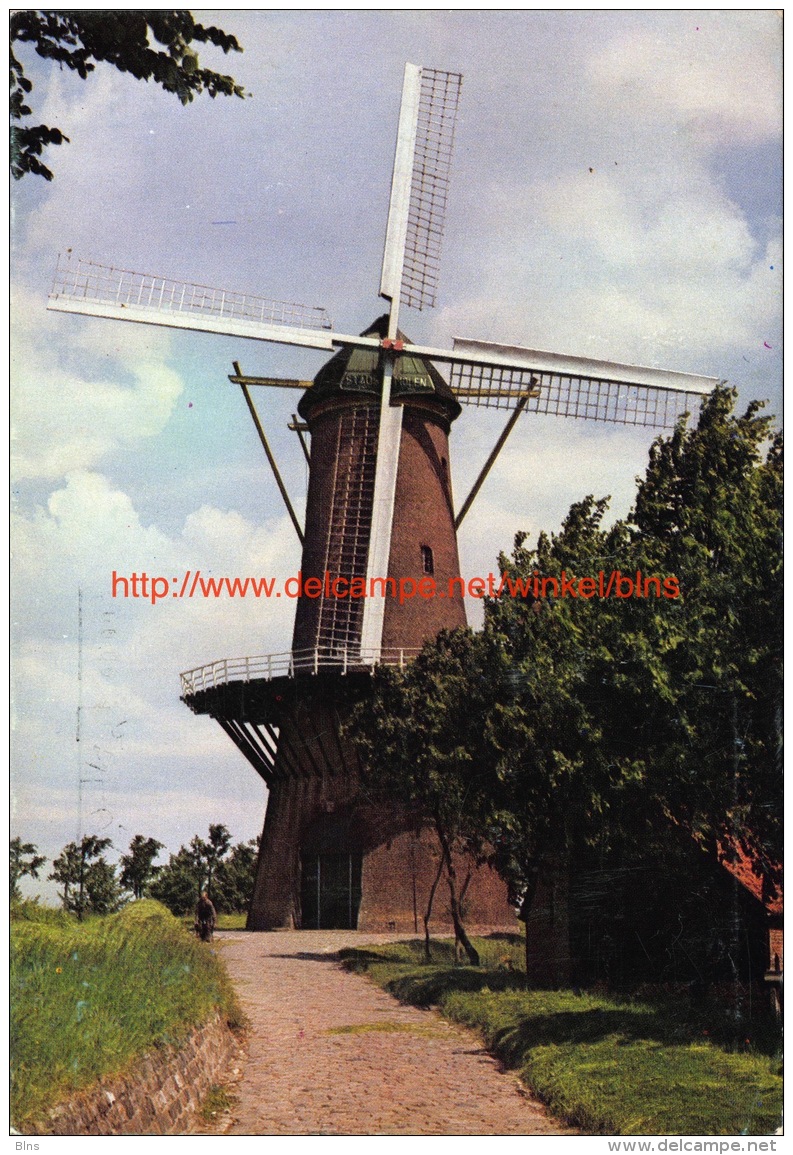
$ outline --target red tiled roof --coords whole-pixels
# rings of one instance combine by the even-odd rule
[[[762,887],[762,880],[755,872],[752,867],[752,859],[738,846],[733,844],[728,854],[724,847],[720,847],[722,866],[732,874],[758,901],[763,902]],[[782,888],[778,886],[775,898],[762,903],[769,914],[781,914],[783,910]]]

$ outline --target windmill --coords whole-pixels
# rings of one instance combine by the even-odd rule
[[[71,256],[59,264],[48,307],[57,310],[298,346],[334,354],[311,382],[244,375],[236,361],[230,380],[240,386],[304,553],[291,652],[222,660],[182,674],[182,698],[193,711],[212,715],[266,782],[269,794],[249,928],[357,926],[361,929],[415,930],[436,870],[431,841],[412,815],[361,794],[359,762],[341,726],[377,663],[403,663],[441,629],[465,624],[464,602],[449,583],[459,572],[456,532],[523,411],[668,430],[718,383],[709,378],[455,337],[450,350],[414,344],[399,329],[400,309],[434,306],[461,76],[406,64],[380,286],[389,311],[360,335],[337,333],[324,311],[112,268]],[[303,391],[291,424],[310,463],[305,528],[301,526],[274,459],[250,391],[259,386]],[[509,410],[509,420],[467,497],[454,513],[447,436],[463,405]],[[504,887],[487,867],[474,876],[467,898],[471,923],[496,925],[511,920]],[[389,591],[429,576],[448,597],[396,599]],[[350,597],[352,581],[358,581],[368,596]]]

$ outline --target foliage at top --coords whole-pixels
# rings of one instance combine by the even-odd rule
[[[244,97],[244,91],[232,77],[201,67],[192,43],[210,43],[226,52],[242,50],[235,37],[214,26],[203,27],[188,10],[96,10],[24,10],[10,13],[10,110],[12,121],[23,121],[34,115],[28,101],[33,86],[13,49],[15,43],[32,45],[38,55],[73,71],[85,80],[99,62],[107,62],[141,80],[153,82],[186,104],[205,91],[213,98],[219,94]],[[11,124],[11,171],[16,180],[30,172],[51,180],[54,173],[39,159],[45,146],[70,140],[58,127]]]

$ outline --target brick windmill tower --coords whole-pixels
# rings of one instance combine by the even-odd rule
[[[319,594],[298,599],[289,674],[184,695],[192,708],[213,713],[250,758],[254,744],[269,791],[256,888],[248,924],[254,929],[287,926],[339,926],[366,929],[417,929],[439,864],[433,838],[397,806],[369,800],[362,790],[356,751],[341,731],[353,702],[368,690],[373,661],[404,663],[440,630],[466,624],[462,597],[404,600],[334,596],[332,585],[346,592],[353,583],[408,589],[430,574],[445,590],[459,568],[449,468],[448,433],[461,408],[448,386],[429,362],[401,357],[392,374],[391,392],[398,405],[397,449],[388,558],[379,572],[369,560],[377,521],[377,470],[384,352],[343,349],[323,367],[297,406],[312,441],[301,572],[304,590],[312,581]],[[468,892],[469,917],[477,923],[502,925],[511,919],[503,886],[488,868],[474,873]],[[366,334],[385,339],[389,318],[383,317]],[[436,913],[445,920],[441,900]]]
[[[451,350],[413,345],[398,328],[400,305],[422,308],[434,305],[460,75],[406,65],[380,291],[390,310],[359,337],[334,332],[324,312],[105,267],[72,257],[59,267],[48,307],[58,310],[303,346],[334,354],[311,382],[244,376],[236,362],[230,381],[239,383],[303,548],[302,583],[290,653],[222,660],[182,674],[182,698],[193,711],[213,716],[264,780],[270,790],[248,928],[305,927],[417,930],[438,868],[438,853],[420,817],[366,795],[357,754],[343,732],[351,707],[369,688],[372,668],[379,663],[405,664],[441,628],[465,625],[464,603],[449,582],[460,573],[456,531],[522,411],[670,429],[681,413],[691,410],[716,383],[708,378],[456,338]],[[310,464],[304,532],[288,498],[251,395],[256,385],[303,389],[293,424]],[[451,489],[448,436],[461,404],[510,409],[507,425],[456,516]],[[488,867],[473,870],[465,897],[470,925],[501,925],[512,920],[504,886]],[[401,600],[390,593],[431,577],[446,596]],[[449,366],[448,383],[435,366]],[[357,582],[367,596],[350,596]],[[439,903],[437,922],[449,920]]]

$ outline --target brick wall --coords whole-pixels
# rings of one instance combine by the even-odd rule
[[[461,575],[452,504],[447,425],[439,414],[433,413],[428,402],[426,411],[417,412],[414,407],[405,406],[395,500],[395,510],[387,574],[397,581],[411,577],[417,583],[423,576],[421,545],[430,547],[433,557],[433,576],[443,596],[429,599],[414,597],[401,604],[390,598],[386,601],[382,642],[385,650],[419,646],[445,628],[452,629],[466,626],[465,604],[454,586],[455,596],[447,597],[450,579]]]
[[[202,1026],[194,1029],[182,1047],[165,1047],[146,1053],[125,1075],[101,1080],[100,1085],[60,1104],[51,1111],[48,1124],[35,1133],[57,1135],[143,1135],[188,1133],[197,1119],[203,1101],[212,1086],[219,1081],[230,1060],[241,1055],[240,1043],[219,1015]]]
[[[364,856],[361,904],[357,928],[364,932],[423,932],[423,920],[431,887],[438,871],[440,853],[436,836],[430,828],[400,829]],[[491,867],[484,865],[473,870],[462,908],[467,928],[519,929],[514,910],[508,901],[506,885]],[[435,893],[430,928],[434,933],[451,932],[452,926],[447,878],[444,870]],[[462,887],[470,868],[470,862],[455,854],[458,888]]]

